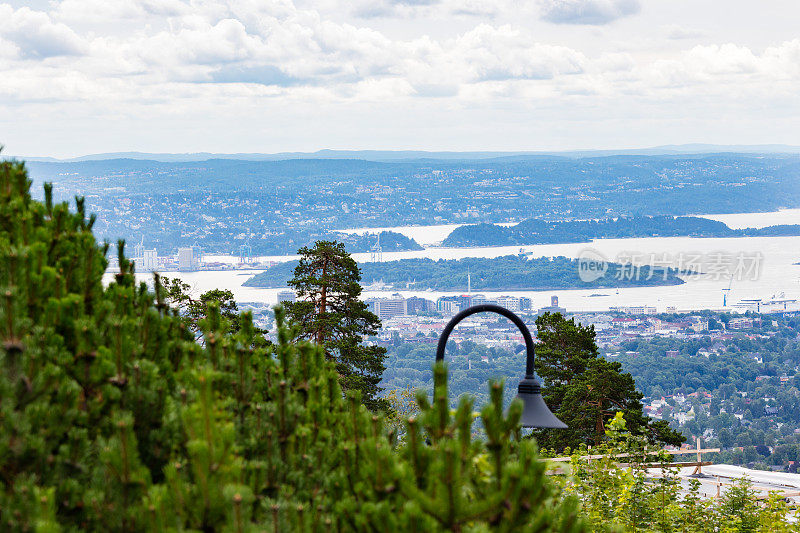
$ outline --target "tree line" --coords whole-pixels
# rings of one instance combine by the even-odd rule
[[[639,238],[654,237],[745,237],[768,236],[800,236],[800,225],[780,225],[761,228],[732,229],[722,222],[699,217],[683,216],[620,216],[622,217],[593,220],[567,221],[550,222],[539,219],[528,219],[512,226],[502,226],[486,223],[462,226],[455,229],[446,237],[442,245],[454,247],[525,245],[563,243],[589,242],[595,239]]]
[[[398,289],[450,291],[464,291],[467,287],[467,275],[470,275],[472,289],[476,291],[531,290],[675,285],[685,283],[679,278],[677,269],[645,266],[634,268],[616,263],[608,263],[604,275],[594,280],[585,280],[580,277],[578,260],[561,256],[532,258],[522,255],[508,255],[494,258],[433,259],[419,258],[380,262],[364,262],[359,264],[362,282],[367,283],[381,281]],[[297,262],[276,264],[247,280],[244,286],[272,288],[285,287]]]

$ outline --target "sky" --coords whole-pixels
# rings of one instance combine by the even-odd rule
[[[510,150],[622,149],[688,143],[800,145],[800,4],[794,0],[369,0],[86,0],[0,1],[0,143],[5,145],[4,155],[67,157],[112,151],[262,153],[335,149]]]

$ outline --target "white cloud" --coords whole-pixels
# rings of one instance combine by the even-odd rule
[[[62,0],[55,8],[51,14],[63,22],[71,25],[91,23],[108,23],[120,20],[128,20],[140,18],[146,15],[146,11],[142,8],[141,3],[131,0]]]
[[[760,60],[749,48],[735,45],[731,43],[720,45],[696,46],[684,54],[683,62],[693,71],[709,76],[736,74],[751,74],[760,69]]]
[[[49,57],[47,91],[33,90],[41,99],[57,93],[60,98],[142,99],[150,91],[171,83],[176,97],[200,98],[217,83],[230,87],[237,84],[271,87],[270,94],[292,94],[308,87],[316,96],[327,94],[332,100],[365,98],[371,94],[395,94],[397,98],[517,98],[521,93],[547,99],[565,95],[641,95],[704,83],[704,91],[723,91],[726,85],[744,77],[782,80],[798,76],[800,46],[796,40],[757,53],[747,47],[733,44],[696,46],[673,55],[644,59],[624,50],[595,54],[537,40],[535,33],[517,24],[479,23],[451,37],[422,36],[402,39],[365,25],[336,21],[314,10],[298,8],[288,0],[266,2],[243,0],[230,5],[219,0],[107,2],[65,0],[48,13],[0,5],[0,57],[13,58],[6,71],[15,72],[20,79],[3,87],[7,94],[16,88],[18,101],[26,99],[25,86],[43,83],[39,62]],[[595,23],[636,11],[638,2],[612,0],[549,0],[542,6],[551,17]],[[85,14],[86,4],[114,30],[103,32],[103,23],[80,33],[65,23]],[[392,2],[421,9],[466,5],[464,0]],[[243,97],[264,93],[242,90]],[[190,84],[184,92],[175,89],[182,84]]]
[[[14,11],[10,6],[0,5],[0,37],[14,44],[19,50],[20,55],[27,58],[45,58],[59,56],[80,55],[86,52],[88,43],[80,37],[69,27],[62,23],[53,22],[47,13],[32,10],[26,7]]]
[[[792,68],[791,51],[793,43],[785,43],[779,47],[772,48],[761,55],[755,54],[750,48],[729,43],[721,45],[709,45],[697,46],[685,51],[678,58],[657,60],[642,69],[643,79],[654,87],[684,87],[702,85],[704,93],[747,82],[768,83],[777,81],[793,71],[797,74],[797,67]],[[741,86],[736,90],[742,90]]]
[[[699,47],[687,27],[662,21],[652,26],[658,35],[629,34],[634,21],[613,30],[596,26],[639,11],[639,3],[631,0],[568,0],[483,2],[478,0],[386,1],[389,10],[382,18],[352,18],[350,2],[328,0],[323,10],[316,0],[102,0],[54,0],[50,9],[39,11],[0,3],[0,121],[35,107],[43,118],[79,108],[90,115],[186,114],[231,106],[237,109],[259,108],[268,99],[279,113],[320,108],[325,106],[391,108],[401,114],[420,105],[472,113],[474,109],[512,109],[520,116],[543,108],[572,113],[575,109],[596,110],[662,109],[662,101],[704,102],[793,101],[800,78],[800,38],[758,46],[733,39],[713,41],[713,34],[705,34]],[[542,23],[537,17],[573,25],[568,27]],[[243,124],[253,119],[246,113],[240,118]]]
[[[549,22],[560,24],[600,25],[612,22],[620,18],[636,14],[642,9],[639,0],[540,0],[541,15],[543,19]]]
[[[792,79],[800,76],[800,38],[785,42],[778,46],[769,47],[764,51],[763,58],[765,63],[774,76],[783,79]]]
[[[378,18],[387,18],[406,19],[459,17],[492,19],[502,13],[527,11],[527,5],[534,0],[496,0],[492,1],[478,0],[352,0],[346,4],[353,15],[366,20]]]
[[[476,81],[518,79],[550,79],[561,74],[576,74],[582,71],[585,60],[583,54],[566,47],[540,44],[535,42],[530,35],[510,26],[495,27],[483,23],[452,42],[447,52],[458,65],[463,72],[468,73],[468,81]]]
[[[254,56],[263,45],[259,37],[248,34],[243,25],[237,20],[227,18],[212,24],[198,20],[192,20],[183,27],[175,31],[164,31],[140,39],[142,57],[155,64],[169,64],[175,62],[208,65],[213,65],[248,59]]]

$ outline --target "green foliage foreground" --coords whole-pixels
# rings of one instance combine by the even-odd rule
[[[700,481],[696,479],[684,480],[678,477],[676,468],[670,466],[670,457],[664,452],[651,446],[645,436],[632,434],[627,427],[621,411],[607,424],[606,439],[600,447],[591,450],[593,456],[589,457],[585,445],[573,455],[570,465],[570,475],[563,478],[565,493],[573,495],[582,502],[582,516],[591,531],[703,533],[712,532],[784,533],[800,531],[798,524],[789,522],[790,507],[778,493],[771,493],[760,502],[750,481],[746,479],[737,480],[725,489],[720,498],[712,499],[700,494]],[[624,469],[619,461],[626,461]]]
[[[545,464],[539,461],[533,443],[519,437],[519,404],[504,415],[501,384],[492,385],[493,402],[482,410],[487,439],[474,440],[472,402],[465,400],[454,414],[446,404],[446,371],[438,367],[436,379],[440,401],[431,406],[421,395],[419,416],[406,421],[403,444],[382,417],[366,411],[356,393],[344,398],[335,369],[316,345],[288,342],[294,333],[282,325],[282,312],[277,312],[280,343],[266,348],[257,339],[250,315],[243,314],[236,334],[214,303],[200,324],[204,344],[197,343],[185,320],[164,303],[165,291],[157,278],[154,293],[135,281],[132,265],[120,251],[120,272],[106,288],[100,282],[107,262],[91,231],[94,219],[85,217],[81,198],[74,214],[66,204],[53,205],[50,186],[44,204],[31,199],[24,165],[5,161],[0,165],[0,341],[0,521],[4,530],[69,530],[336,531],[463,530],[582,531],[576,504],[558,497],[557,487],[545,478]]]
[[[187,320],[165,303],[166,291],[157,277],[154,291],[135,281],[133,266],[120,251],[120,273],[104,288],[105,246],[97,246],[80,198],[76,214],[65,204],[53,205],[49,186],[43,203],[32,200],[23,164],[0,161],[0,528],[5,531],[421,531],[476,531],[578,532],[616,527],[631,531],[734,531],[786,531],[785,508],[775,503],[760,511],[746,487],[714,507],[691,498],[679,499],[674,485],[660,484],[602,461],[586,467],[576,458],[574,476],[549,477],[533,442],[520,435],[520,403],[503,410],[501,384],[490,385],[491,401],[481,411],[484,437],[475,439],[473,401],[464,398],[455,412],[448,409],[446,368],[435,367],[436,404],[417,394],[418,415],[390,423],[365,409],[357,392],[344,397],[335,368],[317,345],[289,342],[295,332],[283,324],[283,311],[276,311],[280,343],[269,347],[259,340],[250,315],[243,313],[237,330],[213,303],[199,323],[203,343],[197,342]],[[704,516],[735,517],[713,523]]]

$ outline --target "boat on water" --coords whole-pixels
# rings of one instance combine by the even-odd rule
[[[731,307],[744,312],[749,311],[760,313],[772,313],[795,312],[800,311],[800,303],[799,299],[786,297],[785,292],[775,294],[768,298],[759,298],[741,299]]]
[[[384,291],[392,289],[394,287],[390,284],[385,283],[382,278],[379,282],[374,280],[369,284],[362,284],[362,289],[369,291]]]

